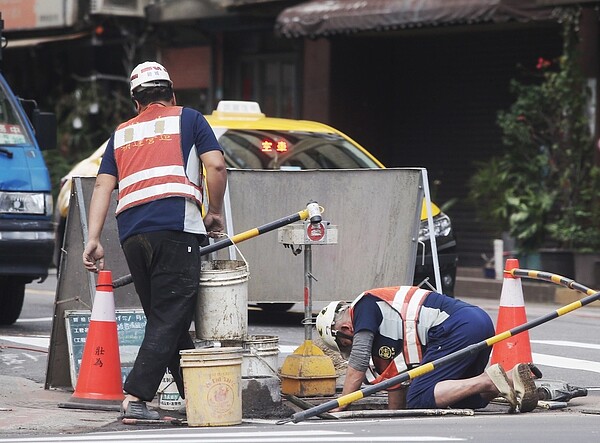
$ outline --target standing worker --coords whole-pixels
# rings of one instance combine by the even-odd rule
[[[122,418],[159,419],[159,412],[147,410],[146,402],[153,399],[167,368],[171,371],[180,394],[184,398],[183,381],[179,360],[179,350],[195,348],[189,332],[198,293],[200,268],[200,245],[207,236],[221,232],[224,227],[222,207],[227,180],[227,173],[222,150],[206,120],[195,110],[177,106],[171,79],[165,68],[157,62],[143,62],[132,70],[129,89],[138,115],[117,127],[108,144],[96,180],[89,211],[89,238],[83,253],[83,264],[88,271],[96,272],[104,268],[104,251],[99,239],[108,210],[112,191],[118,185],[118,202],[116,214],[120,242],[138,295],[147,319],[145,335],[133,367],[124,384],[126,395],[122,405]],[[208,193],[208,210],[203,221],[201,213],[203,193],[203,165],[206,172],[205,180]]]
[[[391,378],[421,364],[430,362],[494,336],[494,326],[489,316],[480,308],[441,294],[410,286],[401,286],[368,290],[359,295],[352,303],[334,302],[327,305],[317,316],[316,327],[325,344],[349,359],[342,395],[358,391],[365,380],[371,357],[374,367],[375,383]],[[499,364],[486,369],[491,351],[489,347],[477,353],[472,353],[457,362],[443,366],[403,384],[388,389],[388,409],[419,408],[483,408],[494,398],[500,395],[507,399],[512,411],[529,412],[535,408],[538,400],[536,388],[529,364],[520,363],[507,374]]]

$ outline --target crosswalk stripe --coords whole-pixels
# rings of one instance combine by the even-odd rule
[[[0,443],[17,443],[21,442],[42,443],[57,443],[73,441],[82,442],[93,442],[114,441],[147,443],[168,442],[176,441],[180,443],[192,442],[211,443],[262,443],[279,442],[283,443],[326,442],[365,442],[365,436],[358,436],[348,432],[331,432],[319,430],[298,432],[299,431],[277,432],[262,431],[258,429],[250,432],[205,433],[200,431],[196,432],[181,432],[159,433],[153,432],[150,437],[147,433],[143,434],[139,431],[135,433],[129,432],[90,434],[82,435],[29,438],[24,439],[18,438],[0,439]],[[466,438],[439,436],[391,436],[369,436],[367,441],[376,442],[451,442],[466,441]]]
[[[533,343],[559,346],[572,347],[588,349],[593,349],[600,350],[600,344],[584,343],[571,341],[555,340],[532,340],[529,342]]]
[[[600,363],[591,361],[571,358],[550,355],[544,354],[532,353],[533,362],[536,364],[574,370],[581,370],[600,373]]]
[[[51,317],[43,317],[41,318],[19,319],[17,319],[17,323],[29,323],[46,322],[51,321],[54,319]]]
[[[47,349],[49,346],[50,341],[50,337],[46,336],[0,336],[0,340],[3,340],[24,345],[34,346]]]

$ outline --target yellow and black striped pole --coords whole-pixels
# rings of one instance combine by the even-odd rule
[[[223,239],[201,248],[200,251],[201,255],[205,255],[230,246],[265,233],[269,232],[297,221],[306,220],[309,214],[307,209],[306,209],[258,227],[240,233],[228,238]]]
[[[538,326],[566,314],[600,299],[600,292],[595,291],[568,278],[558,275],[540,271],[515,269],[506,272],[515,276],[543,280],[555,283],[588,295],[584,298],[562,307],[548,314],[477,343],[438,359],[427,363],[391,378],[316,406],[312,408],[293,414],[290,418],[279,421],[278,424],[282,424],[292,422],[296,423],[329,411],[334,408],[346,406],[351,403],[377,392],[428,373],[440,367],[445,366],[460,359],[469,354],[474,354],[501,341]]]
[[[319,207],[315,202],[310,202],[304,210],[295,213],[258,227],[256,227],[230,237],[222,239],[204,247],[200,248],[200,255],[203,256],[221,249],[225,248],[279,228],[298,221],[305,220],[314,216],[314,206],[317,205],[317,211]],[[129,274],[118,278],[113,281],[113,287],[116,288],[129,284],[133,281],[131,275]]]

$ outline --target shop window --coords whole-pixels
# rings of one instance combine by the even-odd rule
[[[285,118],[298,118],[300,113],[297,89],[298,80],[297,65],[293,56],[255,56],[242,59],[240,64],[238,88],[238,96],[243,100],[257,101],[260,105],[263,112],[269,116]]]

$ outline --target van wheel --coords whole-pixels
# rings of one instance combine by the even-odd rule
[[[0,277],[0,306],[3,306],[0,310],[0,325],[13,325],[19,317],[23,306],[25,289],[25,284],[22,280],[8,277]]]

